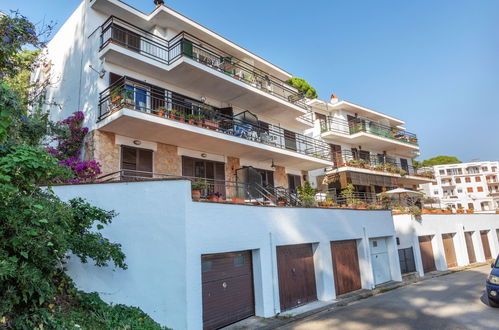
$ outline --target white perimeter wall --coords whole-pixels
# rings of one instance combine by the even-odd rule
[[[477,262],[481,262],[485,261],[482,242],[479,231],[488,230],[488,238],[492,256],[496,257],[499,253],[498,231],[499,227],[499,214],[430,214],[422,215],[422,220],[416,220],[410,215],[393,215],[396,234],[400,241],[399,249],[407,248],[412,246],[415,256],[416,268],[421,276],[424,274],[419,246],[418,236],[432,235],[432,246],[437,270],[447,270],[442,234],[446,234],[450,233],[455,234],[453,240],[458,266],[465,266],[469,264],[468,254],[465,241],[464,232],[473,232],[472,236]]]
[[[201,254],[249,250],[253,251],[254,282],[256,315],[270,317],[280,312],[279,292],[276,257],[276,245],[313,243],[318,299],[327,301],[336,298],[334,283],[330,242],[336,240],[357,239],[362,285],[365,289],[374,287],[368,239],[378,237],[387,237],[390,270],[393,280],[401,280],[394,228],[391,214],[387,211],[342,210],[264,207],[210,203],[192,202],[190,196],[190,181],[152,181],[147,182],[94,184],[59,186],[53,189],[64,200],[76,197],[84,197],[94,205],[119,213],[111,226],[103,231],[105,236],[122,244],[129,268],[125,270],[95,267],[90,264],[82,264],[73,257],[68,264],[68,271],[80,289],[87,291],[97,291],[105,301],[138,306],[160,323],[178,329],[202,329],[202,303]]]

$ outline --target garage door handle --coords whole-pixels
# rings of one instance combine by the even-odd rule
[[[228,283],[224,282],[223,281],[222,286],[224,289],[227,288],[227,284]]]
[[[296,269],[294,268],[291,269],[292,273],[296,273]]]

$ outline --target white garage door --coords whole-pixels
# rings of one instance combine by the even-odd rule
[[[387,245],[386,238],[374,238],[370,239],[370,243],[371,257],[374,276],[374,281],[376,285],[387,282],[391,280],[390,266],[389,262]]]

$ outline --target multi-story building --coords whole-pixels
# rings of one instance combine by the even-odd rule
[[[482,162],[476,162],[442,165],[433,166],[433,171],[436,179],[433,183],[420,186],[427,196],[439,201],[442,207],[450,207],[455,210],[459,209],[468,210],[473,210],[476,212],[492,212],[499,208],[499,162],[495,161],[486,161]]]
[[[90,132],[85,157],[97,160],[102,164],[104,174],[116,173],[135,176],[176,175],[205,178],[219,187],[214,190],[224,195],[230,195],[223,181],[251,183],[256,182],[264,186],[276,186],[291,190],[300,185],[307,171],[332,166],[329,145],[322,140],[302,134],[305,130],[313,127],[312,113],[299,91],[285,82],[293,75],[165,6],[159,6],[149,16],[119,1],[100,0],[84,2],[88,13],[85,17],[78,11],[73,14],[50,43],[48,49],[49,65],[39,72],[38,80],[48,72],[58,82],[48,90],[47,99],[63,106],[53,108],[51,112],[53,119],[59,120],[78,110],[84,111]]]
[[[403,121],[388,115],[339,99],[333,94],[329,102],[318,100],[312,100],[308,103],[312,108],[316,119],[314,128],[308,129],[307,133],[328,143],[330,147],[333,163],[332,167],[320,170],[311,171],[312,182],[322,189],[333,189],[338,192],[349,184],[354,185],[356,191],[372,196],[385,190],[398,187],[415,188],[420,184],[433,181],[427,173],[419,173],[412,165],[412,159],[419,155],[419,147],[416,135],[405,130]]]

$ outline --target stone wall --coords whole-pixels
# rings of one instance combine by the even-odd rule
[[[154,172],[159,174],[182,175],[182,165],[181,158],[178,154],[177,146],[169,145],[158,143],[157,146],[157,150],[154,154]]]
[[[236,170],[240,168],[241,167],[239,158],[227,156],[227,159],[225,165],[225,180],[228,181],[236,181]],[[226,189],[226,198],[229,198],[238,197],[236,191],[235,187],[233,187],[229,185]],[[239,196],[242,197],[244,196]]]
[[[84,160],[97,160],[101,165],[102,176],[114,172],[119,171],[120,167],[120,150],[119,145],[115,144],[115,135],[112,133],[104,132],[97,130],[92,130],[87,137],[87,143],[84,152]]]
[[[275,186],[280,187],[288,188],[289,187],[288,178],[285,169],[285,167],[281,166],[275,166],[274,178],[275,182]]]

